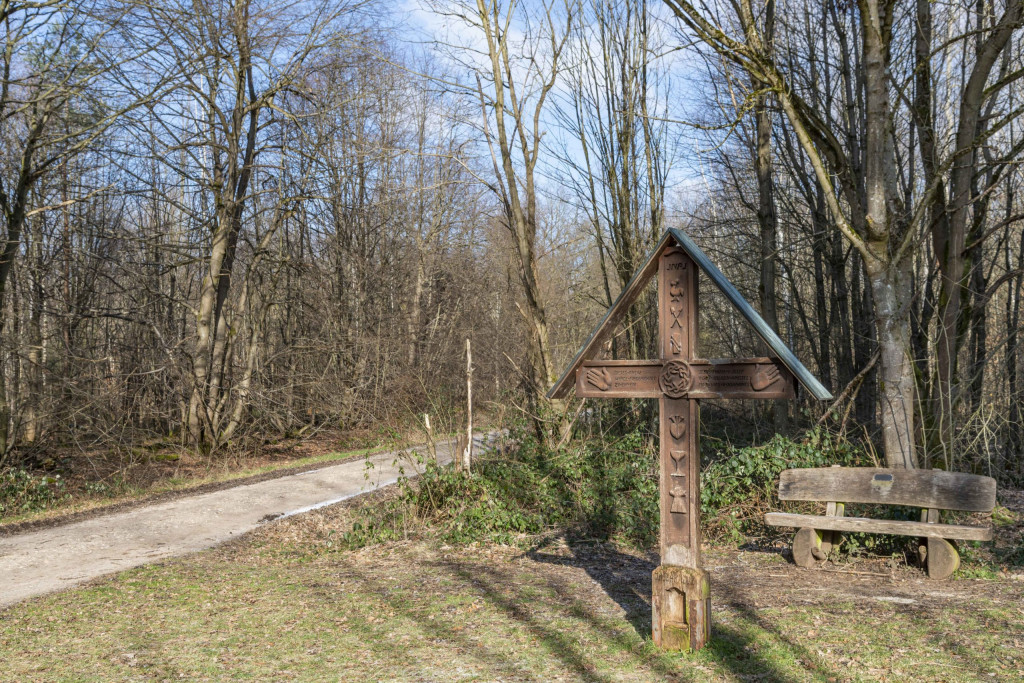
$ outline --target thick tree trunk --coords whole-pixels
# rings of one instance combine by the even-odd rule
[[[882,439],[887,466],[894,468],[917,468],[914,424],[915,378],[912,360],[908,353],[910,346],[910,304],[912,271],[905,262],[891,267],[875,265],[866,269],[874,303],[875,328],[879,349],[880,413]]]
[[[210,372],[212,339],[215,329],[214,315],[216,304],[219,281],[228,247],[227,228],[223,223],[219,223],[213,238],[208,259],[208,269],[202,283],[197,320],[193,364],[193,387],[189,410],[188,427],[193,443],[204,443],[204,433],[211,429],[209,409],[206,399]]]
[[[29,275],[30,292],[28,297],[30,310],[27,322],[28,332],[28,343],[26,365],[24,375],[26,386],[22,420],[23,424],[22,437],[25,443],[30,445],[36,442],[40,432],[40,399],[43,393],[43,377],[42,368],[44,361],[43,346],[44,342],[43,325],[44,289],[42,279],[44,275],[44,267],[42,251],[42,219],[38,218],[31,231],[32,237],[30,246],[31,254],[31,271]]]

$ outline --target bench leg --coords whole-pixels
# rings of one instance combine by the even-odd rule
[[[956,546],[952,542],[939,538],[928,538],[926,557],[928,574],[930,579],[947,579],[959,567],[960,559]]]
[[[833,548],[838,548],[841,542],[841,532],[837,531],[825,531],[822,535],[822,542],[820,547],[821,553],[820,557],[816,555],[817,559],[822,560],[826,559]],[[843,517],[845,513],[845,504],[840,502],[833,502],[829,501],[826,506],[826,516],[834,516]]]
[[[927,568],[928,564],[928,537],[921,537],[918,539],[917,554],[918,565],[923,568]],[[926,508],[921,510],[920,522],[935,524],[939,522],[940,512],[938,509],[930,509]]]
[[[823,532],[815,529],[805,527],[798,530],[794,536],[792,547],[794,563],[801,567],[810,568],[815,567],[819,559],[824,559],[825,555],[822,551]]]
[[[918,549],[918,558],[922,565],[926,565],[929,577],[933,579],[946,579],[959,567],[960,559],[956,545],[952,542],[944,539],[928,537],[919,540]],[[933,524],[939,523],[940,511],[936,509],[923,509],[921,515],[921,521]]]
[[[822,557],[818,558],[822,560],[826,559],[833,549],[838,549],[842,541],[842,532],[838,531],[827,531],[823,533],[823,538],[821,546]]]

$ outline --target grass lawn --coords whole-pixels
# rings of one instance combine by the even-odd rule
[[[704,561],[712,576],[712,643],[697,655],[660,653],[649,643],[650,576],[655,560],[595,544],[567,544],[558,538],[533,551],[499,546],[452,548],[428,542],[398,542],[354,552],[337,551],[331,540],[349,517],[344,505],[273,523],[231,545],[175,561],[132,570],[81,589],[35,599],[0,612],[0,681],[222,680],[375,681],[845,681],[849,680],[996,681],[1024,680],[1024,581],[1018,579],[929,581],[917,570],[875,562],[823,571],[800,571],[776,552],[708,549]]]

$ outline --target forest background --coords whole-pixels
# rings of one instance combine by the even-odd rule
[[[175,449],[212,459],[272,438],[418,422],[429,412],[442,432],[459,428],[465,397],[465,339],[472,339],[476,405],[522,417],[553,443],[572,433],[628,433],[653,425],[654,407],[643,402],[551,403],[543,395],[668,225],[686,229],[834,395],[836,403],[704,403],[705,433],[741,442],[821,426],[857,443],[883,464],[977,471],[1018,487],[1024,479],[1020,328],[1024,273],[1024,168],[1022,1],[742,0],[701,4],[631,0],[428,0],[416,6],[369,0],[137,0],[0,0],[4,40],[0,117],[0,470],[59,470],[113,452],[128,466],[154,449]],[[706,288],[702,295],[701,352],[708,357],[761,356],[765,349],[729,305]],[[605,352],[609,357],[650,357],[656,333],[653,289],[640,299]]]

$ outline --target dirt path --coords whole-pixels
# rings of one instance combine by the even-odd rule
[[[407,475],[420,472],[414,456],[400,450],[297,474],[193,496],[33,532],[0,538],[0,608],[36,595],[63,590],[105,574],[215,546],[254,529],[263,521],[294,515],[345,500],[394,483],[403,472]],[[451,461],[451,442],[437,444],[438,461]],[[477,444],[489,437],[479,436]]]

